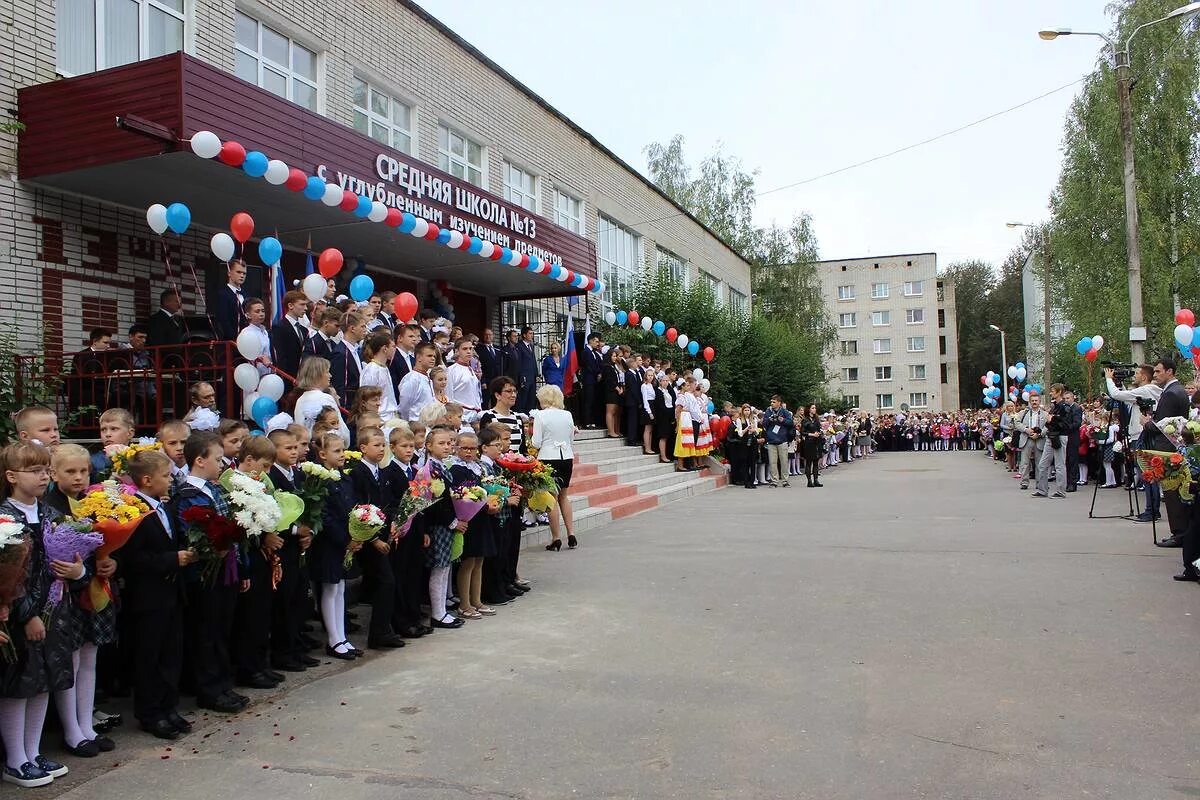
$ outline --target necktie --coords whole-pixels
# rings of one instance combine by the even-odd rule
[[[295,323],[295,328],[299,337],[300,342],[303,346],[307,339],[307,335],[304,327],[302,323]]]

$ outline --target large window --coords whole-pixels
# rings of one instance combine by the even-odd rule
[[[938,328],[946,328],[945,309],[938,308],[937,312],[938,320]]]
[[[928,406],[928,393],[924,392],[914,392],[910,394],[909,406],[913,408],[923,408]]]
[[[907,337],[907,352],[925,352],[925,336]]]
[[[360,132],[368,135],[380,142],[408,154],[412,154],[412,107],[394,98],[354,75],[352,79],[353,105],[353,127]]]
[[[842,403],[851,408],[857,408],[859,404],[859,395],[844,395],[842,395]]]
[[[858,340],[842,340],[840,343],[840,352],[842,356],[853,356],[858,355]]]
[[[735,314],[740,316],[744,316],[748,313],[747,302],[747,295],[730,287],[729,291],[730,307],[730,311]]]
[[[919,280],[915,281],[908,281],[904,283],[904,296],[908,297],[919,296],[923,296],[923,281]]]
[[[444,125],[439,125],[438,130],[439,165],[442,170],[482,188],[486,188],[484,182],[484,149],[483,145]]]
[[[250,16],[236,11],[235,70],[237,76],[313,111],[318,107],[318,69],[316,53]]]
[[[855,299],[854,285],[843,285],[837,287],[837,296],[839,301],[850,301]]]
[[[927,377],[927,369],[925,364],[913,364],[909,366],[909,376],[911,380],[925,381]]]
[[[871,313],[872,326],[885,326],[890,325],[890,311],[884,310],[886,311],[875,311]]]
[[[924,324],[924,309],[918,308],[906,309],[906,324]]]
[[[681,289],[686,290],[689,285],[689,274],[688,265],[686,261],[672,252],[661,247],[657,247],[657,262],[660,269],[666,270],[673,282]]]
[[[873,352],[876,354],[890,354],[892,351],[891,342],[891,338],[879,338],[873,340]]]
[[[871,295],[872,299],[884,299],[888,298],[890,293],[889,286],[886,282],[877,282],[872,284]]]
[[[876,400],[877,408],[882,409],[889,409],[893,408],[893,395],[890,393],[884,393],[882,394],[876,394]]]
[[[856,315],[853,311],[848,313],[843,313],[839,314],[839,328],[852,328],[856,327]]]
[[[892,366],[875,366],[875,381],[892,381]]]
[[[842,381],[847,383],[852,382],[857,382],[859,379],[859,368],[855,367],[842,368]]]
[[[939,338],[939,355],[947,355],[947,337],[942,334]]]
[[[182,50],[185,36],[185,0],[57,0],[56,36],[57,70],[64,75],[76,75],[118,66]]]
[[[714,276],[704,271],[700,271],[700,277],[709,287],[712,291],[714,297],[719,305],[724,306],[724,299],[722,293],[722,282]]]
[[[504,198],[510,202],[519,205],[529,211],[537,214],[540,206],[537,176],[510,163],[504,162]]]
[[[555,222],[562,227],[575,233],[582,235],[584,230],[583,223],[583,201],[576,197],[559,190],[555,190]]]
[[[604,215],[599,215],[597,246],[600,278],[606,285],[606,290],[600,304],[605,308],[611,307],[617,295],[627,296],[640,272],[642,265],[640,236]]]

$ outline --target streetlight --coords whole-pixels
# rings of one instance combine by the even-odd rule
[[[1007,369],[1008,369],[1006,351],[1006,332],[995,324],[989,324],[989,328],[1000,333],[1001,339],[1002,370],[1000,372],[1002,384],[1007,387],[1007,382],[1008,378]],[[1003,391],[1003,395],[1008,395],[1007,391]]]
[[[1048,229],[1043,229],[1042,242],[1043,274],[1043,312],[1044,334],[1044,386],[1053,385],[1051,365],[1052,360],[1051,333],[1050,277],[1051,273]],[[1005,226],[1011,229],[1020,227],[1027,228],[1036,228],[1034,224],[1018,222],[1008,222]]]
[[[1127,40],[1123,50],[1119,50],[1107,35],[1096,32],[1077,32],[1067,28],[1038,31],[1039,38],[1049,41],[1068,35],[1094,36],[1102,39],[1112,51],[1117,78],[1119,111],[1119,124],[1124,161],[1123,178],[1125,202],[1128,269],[1128,287],[1130,298],[1130,323],[1129,336],[1132,360],[1137,363],[1144,363],[1144,343],[1147,337],[1143,317],[1139,235],[1138,227],[1131,102],[1130,48],[1133,38],[1143,29],[1152,25],[1200,12],[1200,2],[1191,2],[1172,11],[1163,17],[1136,27]]]

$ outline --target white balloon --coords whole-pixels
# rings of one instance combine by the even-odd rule
[[[1030,394],[1028,391],[1024,391],[1021,395],[1022,400],[1028,402],[1030,398]]]
[[[560,267],[559,272],[556,279],[560,282],[567,282],[569,277],[567,269]]]
[[[648,317],[643,317],[640,324],[643,330],[650,331],[653,326],[653,320]]]
[[[512,254],[507,263],[511,266],[519,266],[522,258],[522,254],[516,250],[512,250]]]
[[[372,201],[372,207],[367,217],[369,221],[378,223],[383,221],[387,218],[388,210],[386,205],[379,201]]]
[[[690,340],[686,335],[681,334],[677,338],[676,342],[678,347],[685,350]]]
[[[616,322],[616,315],[614,311],[609,311],[605,313],[604,318],[605,322],[609,325],[614,325]]]
[[[222,145],[221,141],[215,134],[210,131],[205,130],[196,132],[191,139],[191,147],[194,153],[202,158],[209,159],[216,157],[220,152]]]
[[[318,273],[314,273],[305,277],[302,283],[302,290],[308,299],[312,302],[316,302],[325,296],[328,288],[328,284],[327,279]]]
[[[1027,369],[1024,367],[1018,367],[1017,370],[1016,379],[1023,381],[1027,376]]]
[[[707,392],[710,388],[710,382],[707,378],[700,380],[700,384],[702,391]]]
[[[261,343],[257,331],[250,327],[246,327],[238,336],[236,342],[237,349],[242,356],[248,360],[253,360],[263,355]]]
[[[210,246],[213,253],[220,261],[228,262],[233,258],[235,251],[235,243],[231,236],[225,233],[221,232],[213,235],[210,242]]]
[[[283,396],[285,389],[285,385],[283,379],[275,374],[269,374],[262,377],[258,386],[258,393],[262,396],[270,398],[272,400],[277,401]]]
[[[342,202],[343,196],[343,192],[340,186],[334,183],[328,183],[325,187],[321,200],[326,206],[332,207],[336,207]]]
[[[1102,348],[1104,344],[1104,340],[1103,336],[1096,336],[1092,338],[1093,344],[1093,349],[1098,350]]]
[[[1009,378],[1016,378],[1017,372],[1017,368],[1014,366],[1008,366],[1007,373]]]
[[[237,386],[245,392],[252,392],[257,389],[259,382],[259,375],[255,366],[248,363],[238,364],[234,371],[234,380]]]
[[[487,259],[491,257],[495,250],[494,244],[488,241],[483,241],[481,244],[480,250],[478,254],[481,258]]]
[[[257,391],[245,393],[243,404],[243,418],[248,419],[252,419],[252,407],[255,401],[262,396]]]
[[[420,217],[416,217],[414,227],[411,233],[412,236],[418,238],[423,238],[428,231],[429,227],[428,222],[424,219]]]
[[[150,206],[146,212],[146,219],[151,229],[157,234],[161,235],[167,230],[166,209],[162,204],[157,203]]]
[[[693,377],[698,381],[702,380],[704,377],[704,371],[700,368],[695,368],[692,373]]]
[[[265,180],[270,184],[275,185],[281,185],[285,183],[289,176],[290,172],[288,165],[283,161],[276,159],[272,159],[268,161],[267,171],[264,176]]]
[[[450,233],[450,237],[447,246],[453,249],[457,249],[462,246],[464,238],[462,232],[453,229]]]

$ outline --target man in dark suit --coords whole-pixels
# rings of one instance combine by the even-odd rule
[[[1159,421],[1172,417],[1187,418],[1190,400],[1184,388],[1175,377],[1176,363],[1173,357],[1165,356],[1154,363],[1153,382],[1164,389],[1150,418],[1143,414],[1142,448],[1146,449],[1174,451],[1174,445],[1156,425]],[[1160,547],[1181,547],[1184,534],[1188,526],[1187,513],[1176,491],[1168,491],[1165,497],[1171,536],[1157,542]],[[1148,483],[1146,493],[1146,510],[1134,520],[1140,522],[1150,522],[1158,517],[1160,499],[1162,492],[1158,483]]]
[[[361,370],[361,344],[366,335],[367,322],[363,315],[355,311],[349,311],[343,316],[342,325],[343,339],[336,351],[331,354],[331,384],[337,392],[340,404],[349,409],[359,385]]]
[[[502,374],[503,368],[503,351],[494,344],[494,333],[492,329],[486,327],[483,332],[482,339],[476,348],[476,353],[479,360],[482,372],[481,380],[482,386],[486,389],[492,380]]]
[[[332,361],[332,354],[338,344],[337,335],[340,330],[342,315],[336,308],[326,307],[314,321],[317,330],[307,339],[302,350],[302,356],[319,356]]]
[[[412,370],[416,358],[415,349],[421,342],[421,330],[419,326],[411,324],[401,327],[395,334],[396,349],[389,364],[389,368],[398,397],[398,388],[403,377]]]
[[[394,302],[397,295],[396,292],[388,290],[383,292],[380,296],[381,307],[376,317],[386,326],[389,333],[394,333],[398,321],[394,314]]]
[[[1067,481],[1066,492],[1075,492],[1079,483],[1079,461],[1080,431],[1083,421],[1083,408],[1077,403],[1074,391],[1068,390],[1064,396],[1067,407],[1066,427],[1068,436],[1066,461],[1067,467]]]
[[[307,311],[308,299],[301,290],[292,290],[285,293],[283,300],[285,311],[284,316],[272,326],[270,339],[272,346],[272,364],[292,377],[296,375],[304,346],[308,342],[310,331],[303,321]],[[293,382],[285,377],[285,391],[290,389]]]
[[[179,292],[171,287],[160,292],[160,307],[150,318],[147,325],[148,329],[148,346],[165,346],[179,345],[183,343],[185,334],[185,326],[180,314],[182,303]]]
[[[518,353],[519,341],[519,333],[515,330],[509,330],[506,334],[506,341],[501,352],[502,357],[500,367],[501,375],[508,377],[519,386],[520,372],[520,357]]]
[[[247,274],[245,263],[239,259],[230,262],[228,266],[228,278],[227,285],[220,288],[214,300],[215,313],[214,322],[218,339],[228,341],[235,341],[239,333],[248,323],[243,308],[245,297],[242,288]]]
[[[642,402],[641,387],[641,381],[637,367],[638,359],[637,355],[631,355],[627,360],[627,366],[624,372],[624,392],[622,396],[622,421],[624,429],[626,446],[638,446],[642,445],[639,421],[639,406]]]
[[[588,338],[587,344],[582,353],[582,361],[583,420],[586,428],[595,428],[603,424],[603,404],[601,400],[602,387],[601,383],[604,366],[603,345],[602,337],[597,333],[592,333]]]
[[[429,309],[422,309],[419,315],[419,322],[421,341],[424,342],[432,343],[433,339],[433,330],[434,324],[438,316],[435,312]]]
[[[517,407],[519,411],[526,413],[537,407],[536,395],[537,367],[537,361],[534,349],[534,333],[531,327],[526,326],[522,329],[521,338],[516,347],[519,366],[518,377],[519,390]]]

